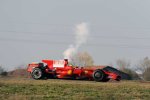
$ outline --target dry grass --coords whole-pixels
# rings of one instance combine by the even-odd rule
[[[108,100],[127,100],[136,99],[141,100],[139,99],[149,100],[150,96],[150,83],[146,82],[132,81],[110,82],[105,83],[101,82],[87,81],[64,80],[51,79],[49,80],[41,80],[23,79],[1,79],[0,82],[0,96],[1,100],[39,100],[37,99],[44,100],[91,100],[101,100],[99,99]]]

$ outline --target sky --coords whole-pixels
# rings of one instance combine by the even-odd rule
[[[101,65],[114,64],[117,59],[125,59],[135,64],[141,59],[145,57],[150,57],[150,19],[150,0],[0,0],[0,65],[4,67],[7,70],[11,70],[23,64],[27,64],[31,62],[39,62],[43,59],[63,59],[63,53],[69,46],[71,44],[75,42],[74,30],[76,26],[81,23],[88,23],[89,38],[88,38],[86,43],[85,43],[79,48],[78,52],[82,52],[86,51],[92,56],[94,61],[96,65]]]

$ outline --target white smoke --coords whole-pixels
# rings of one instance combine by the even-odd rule
[[[64,54],[64,59],[68,59],[70,61],[72,56],[76,54],[77,50],[77,49],[74,45],[70,45],[69,48],[64,51],[63,56]]]
[[[71,60],[71,57],[75,54],[76,54],[79,48],[82,44],[86,43],[89,35],[88,24],[84,22],[81,23],[76,25],[75,30],[75,34],[74,32],[75,38],[75,44],[71,44],[68,49],[65,50],[63,54],[65,59]]]

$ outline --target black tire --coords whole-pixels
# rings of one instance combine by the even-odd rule
[[[39,68],[34,68],[31,74],[32,78],[38,80],[38,79],[42,79],[43,75],[43,73],[41,69]]]
[[[102,70],[98,69],[94,71],[93,74],[93,79],[98,82],[103,81],[103,80],[105,76],[105,74]]]

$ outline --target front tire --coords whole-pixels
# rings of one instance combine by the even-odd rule
[[[93,74],[93,79],[98,82],[103,81],[103,80],[105,76],[105,74],[102,70],[98,69],[94,71]]]
[[[31,74],[32,78],[37,80],[42,78],[43,77],[43,73],[41,69],[39,68],[34,68]]]

